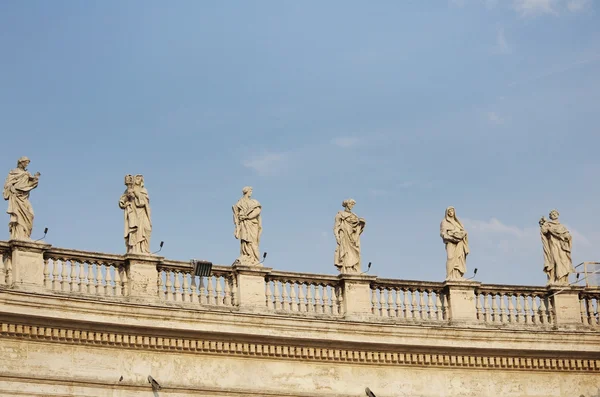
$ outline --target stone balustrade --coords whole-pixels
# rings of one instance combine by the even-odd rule
[[[230,311],[270,313],[280,315],[297,315],[367,322],[390,321],[409,324],[428,323],[450,326],[465,324],[482,327],[540,327],[551,330],[561,326],[578,327],[588,330],[600,330],[600,287],[565,287],[559,288],[527,286],[485,285],[474,281],[433,282],[386,279],[363,275],[324,275],[278,271],[260,266],[252,267],[214,265],[209,277],[196,277],[189,262],[176,261],[150,255],[117,255],[58,248],[45,244],[12,240],[8,242],[0,241],[0,288],[32,291],[38,294],[60,294],[74,297],[91,296],[104,299],[141,302],[152,305],[178,305],[191,308],[217,309],[221,307]]]
[[[554,304],[549,292],[545,287],[516,286],[491,285],[477,287],[475,291],[476,301],[476,312],[478,320],[485,323],[504,324],[532,325],[553,324],[555,315]]]
[[[43,283],[44,287],[53,291],[116,297],[128,295],[128,281],[122,256],[93,252],[51,248],[43,252],[43,274],[44,278]]]
[[[379,279],[371,284],[371,291],[372,313],[377,316],[395,318],[410,321],[441,321],[448,320],[448,302],[447,295],[444,291],[444,286],[442,283],[386,279]]]
[[[165,260],[158,267],[159,276],[158,279],[158,295],[160,300],[170,302],[184,302],[193,303],[201,305],[233,307],[237,306],[237,284],[236,279],[231,267],[219,266],[213,266],[210,276],[206,277],[193,276],[191,267],[189,262],[184,262]]]
[[[305,313],[331,315],[336,316],[344,314],[343,293],[339,278],[335,276],[272,271],[265,277],[265,288],[266,307],[270,310],[292,313]]]

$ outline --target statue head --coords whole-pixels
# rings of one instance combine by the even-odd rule
[[[124,184],[129,187],[130,185],[131,187],[134,183],[134,180],[132,175],[131,174],[127,174],[124,179]]]
[[[342,203],[342,208],[343,206],[346,210],[351,211],[356,202],[355,200],[350,198],[351,199],[344,200]]]
[[[144,186],[144,179],[143,175],[139,174],[137,174],[136,176],[135,174],[134,181],[135,185]]]
[[[251,186],[247,186],[242,189],[243,196],[251,197],[253,190]]]
[[[549,218],[552,220],[557,220],[559,217],[559,213],[556,209],[552,209],[549,214]]]
[[[30,160],[28,157],[24,156],[23,156],[19,158],[17,163],[17,167],[22,169],[25,170],[30,162]]]
[[[455,213],[455,208],[453,206],[449,206],[446,210],[446,216],[448,216],[454,218],[456,214]]]

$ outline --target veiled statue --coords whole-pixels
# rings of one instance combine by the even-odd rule
[[[33,229],[34,212],[29,200],[30,192],[38,186],[40,174],[39,172],[32,176],[27,170],[30,160],[24,156],[17,161],[17,167],[9,172],[4,185],[3,194],[4,199],[8,201],[8,207],[7,212],[10,216],[9,225],[9,229],[10,239],[29,240]]]
[[[440,235],[445,245],[447,254],[446,271],[447,271],[446,280],[463,280],[466,269],[466,258],[469,253],[469,247],[467,233],[462,223],[456,215],[455,208],[451,206],[445,210],[445,216],[440,225]]]
[[[558,221],[559,215],[558,210],[552,210],[549,214],[549,221],[542,217],[539,222],[541,237],[543,246],[544,262],[544,271],[547,276],[549,285],[568,285],[568,275],[574,271],[571,257],[572,237],[567,228]]]
[[[359,273],[361,269],[360,244],[360,237],[366,224],[365,219],[359,217],[351,211],[356,203],[353,199],[343,200],[342,207],[345,209],[338,212],[335,218],[334,229],[334,234],[336,239],[337,245],[334,256],[334,264],[341,273]]]
[[[260,203],[256,200],[251,198],[253,192],[251,187],[247,186],[242,189],[243,196],[232,206],[234,225],[235,223],[234,235],[236,239],[240,240],[240,256],[236,259],[235,263],[247,266],[256,266],[260,265],[259,256],[259,249],[260,237],[262,232],[261,209]]]
[[[125,222],[124,235],[127,253],[150,254],[150,240],[152,227],[151,220],[151,212],[148,193],[144,185],[144,180],[143,176],[138,174],[134,176],[130,175],[125,175],[125,183],[126,189],[119,201],[119,207],[124,210],[124,220]]]

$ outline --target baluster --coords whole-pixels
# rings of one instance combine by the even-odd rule
[[[181,273],[178,271],[173,271],[174,279],[173,288],[174,286],[174,301],[176,302],[180,302],[182,301],[181,282]]]
[[[443,314],[443,320],[448,320],[449,314],[448,310],[449,306],[448,299],[448,296],[445,294],[442,295]]]
[[[433,291],[432,289],[428,289],[427,292],[427,319],[430,320],[434,318],[433,311],[433,298],[432,293],[433,295]]]
[[[319,314],[323,314],[323,307],[322,302],[320,285],[319,284],[315,284],[315,312]]]
[[[306,306],[305,300],[304,289],[306,283],[302,282],[298,282],[298,311],[301,312],[305,312]]]
[[[66,292],[68,284],[68,280],[67,279],[68,276],[67,261],[65,260],[62,261],[61,276],[60,283],[61,287],[61,291]]]
[[[83,261],[79,263],[79,274],[77,282],[78,282],[78,291],[82,293],[85,291],[85,270],[87,267],[87,262]]]
[[[88,263],[87,283],[87,293],[92,294],[94,291],[94,268],[93,270],[94,264],[91,262]]]
[[[344,308],[344,297],[342,288],[338,285],[336,285],[335,290],[336,292],[338,312],[340,314],[344,314],[345,309]]]
[[[377,303],[377,298],[376,293],[377,295],[377,289],[372,288],[370,289],[371,295],[371,311],[374,315],[377,309],[376,307]]]
[[[529,304],[529,297],[527,294],[523,294],[524,302],[524,323],[526,324],[530,324],[531,322]]]
[[[484,300],[485,320],[487,322],[492,322],[493,320],[493,316],[492,305],[491,300],[493,297],[491,293],[488,292],[484,294]]]
[[[395,312],[394,305],[394,289],[392,288],[386,288],[387,298],[386,311],[387,317],[392,317]]]
[[[7,253],[5,257],[3,258],[4,262],[5,270],[5,283],[8,285],[12,285],[13,278],[12,275],[12,259]]]
[[[292,312],[297,311],[298,307],[296,297],[296,291],[295,291],[297,284],[295,281],[291,281],[290,284],[290,292],[289,296],[290,300],[290,309],[288,309]]]
[[[170,270],[165,270],[166,280],[165,285],[166,291],[165,293],[166,301],[172,301],[174,297],[174,292],[172,289],[173,284],[172,279],[173,272]]]
[[[481,321],[482,320],[483,320],[482,316],[481,305],[481,293],[479,292],[475,292],[475,296],[476,312],[476,318]]]
[[[5,266],[4,264],[7,259],[7,252],[0,251],[0,286],[6,284],[6,271]],[[48,259],[44,258],[44,286],[47,286],[46,281],[46,275],[45,273],[47,264],[47,260]]]
[[[542,324],[550,322],[549,321],[547,314],[546,300],[545,299],[543,296],[540,296],[540,321]]]
[[[401,295],[403,310],[403,314],[402,318],[404,319],[408,319],[408,314],[410,310],[409,307],[408,299],[407,290],[405,287],[401,287]]]
[[[187,273],[182,273],[183,281],[183,292],[182,301],[189,302],[191,302],[191,295],[189,282],[189,278],[187,277],[191,276]]]
[[[162,280],[167,277],[167,273],[163,268],[159,268],[158,270],[157,289],[157,295],[160,300],[166,300],[165,292],[166,288],[165,285],[165,281]]]
[[[58,288],[58,281],[59,283],[58,277],[59,273],[58,269],[60,261],[58,259],[54,259],[56,260],[53,260],[52,269],[52,290],[57,290]]]
[[[492,293],[491,295],[491,299],[492,307],[491,305],[492,322],[499,322],[498,308],[497,305],[497,293]]]
[[[107,295],[112,296],[113,294],[111,271],[112,266],[108,264],[105,267],[106,273],[105,271],[105,276],[104,295]]]
[[[392,289],[394,293],[394,303],[393,301],[394,309],[393,314],[397,319],[401,314],[401,304],[400,293],[400,289],[396,287],[393,287]]]
[[[316,304],[314,296],[314,284],[309,282],[308,284],[307,282],[307,312],[311,312],[312,313],[316,311]]]
[[[272,281],[268,279],[265,283],[265,291],[266,305],[267,309],[274,309],[273,300],[273,295],[271,289]]]
[[[44,267],[43,271],[44,279],[44,286],[47,288],[51,287],[50,286],[50,276],[49,263],[49,259],[45,258],[44,259]],[[6,271],[3,267],[3,271],[0,277],[0,284],[4,284],[6,280]],[[2,257],[3,261],[4,263],[4,257],[3,259]]]
[[[99,262],[97,262],[95,268],[96,266],[95,283],[95,291],[96,295],[99,295],[101,290],[103,289],[103,283],[102,268],[103,264]]]
[[[525,318],[524,311],[522,303],[523,294],[519,293],[515,293],[516,299],[516,319],[518,323],[525,323]]]
[[[288,292],[288,287],[289,283],[286,279],[281,281],[282,301],[281,307],[280,309],[284,311],[289,311],[290,309],[289,297]]]
[[[70,271],[69,284],[69,289],[72,293],[73,292],[77,289],[76,281],[77,271],[77,261],[71,259],[70,263],[71,267]]]
[[[443,310],[441,301],[440,296],[441,292],[439,291],[437,292],[436,293],[436,320],[443,320]],[[479,305],[479,300],[478,296],[476,296],[477,300],[477,305]],[[478,313],[478,317],[479,319],[479,315]]]
[[[500,323],[504,323],[507,321],[507,317],[505,307],[504,301],[505,299],[505,294],[501,293],[500,292],[498,296],[499,298],[499,319]]]
[[[231,282],[229,276],[222,276],[224,285],[224,293],[223,304],[226,306],[231,306],[231,290],[230,286]]]
[[[199,292],[197,286],[196,276],[194,274],[190,274],[190,290],[189,301],[192,303],[197,303],[199,302],[199,298],[198,294]]]
[[[327,302],[327,313],[330,314],[335,314],[334,311],[333,307],[334,297],[333,286],[329,285],[324,285],[324,289],[326,290]]]
[[[200,304],[206,304],[207,302],[207,298],[205,284],[204,277],[199,277],[200,286],[199,291],[199,300]]]
[[[120,296],[125,295],[124,290],[122,285],[123,283],[123,275],[124,271],[122,266],[119,266],[115,265],[115,294],[116,296]]]
[[[416,320],[418,310],[417,303],[417,293],[416,289],[411,288],[410,290],[411,294],[411,318],[412,320]]]
[[[221,277],[215,275],[216,286],[215,293],[215,303],[218,307],[223,305],[222,286],[221,281]]]
[[[424,290],[420,289],[418,290],[419,298],[419,319],[421,320],[425,319],[425,309],[424,294]]]
[[[128,275],[126,270],[124,266],[120,266],[121,272],[120,270],[120,275],[122,283],[122,292],[123,296],[128,296],[129,294],[129,288],[128,290],[129,282]]]
[[[592,298],[588,296],[586,299],[587,303],[587,310],[588,324],[595,325],[597,325],[597,315],[595,315],[594,307]]]
[[[586,304],[586,300],[584,297],[580,297],[579,300],[580,306],[580,310],[581,320],[583,324],[590,324],[590,320],[586,312],[586,307],[585,302]]]
[[[207,302],[210,306],[211,305],[215,304],[215,296],[213,280],[212,275],[206,278],[207,282],[207,291],[208,295]]]
[[[338,315],[342,313],[340,313],[339,296],[339,290],[338,288],[335,284],[330,286],[331,291],[332,303],[332,314],[334,315]]]
[[[238,303],[237,296],[237,279],[236,277],[233,273],[230,277],[231,287],[231,305],[235,307]]]
[[[513,300],[514,295],[513,293],[509,293],[507,294],[508,298],[508,322],[511,323],[515,323],[516,321],[516,312],[514,307]]]
[[[283,304],[281,300],[280,283],[277,279],[273,281],[274,289],[274,297],[275,295],[274,304],[274,308],[275,310],[279,310],[282,308]]]

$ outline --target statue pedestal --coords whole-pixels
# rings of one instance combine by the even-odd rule
[[[556,324],[560,326],[564,325],[579,326],[583,325],[581,317],[579,293],[583,290],[583,287],[569,286],[549,286],[548,289],[549,295],[553,295],[552,299],[554,303],[555,319]]]
[[[129,253],[124,256],[128,282],[128,295],[132,298],[142,301],[149,301],[158,300],[158,281],[159,273],[156,266],[161,263],[164,258],[159,256],[155,256],[150,254],[137,254]]]
[[[265,281],[265,276],[271,272],[272,268],[267,268],[262,266],[245,266],[241,265],[236,261],[232,266],[234,272],[237,279],[237,297],[240,309],[248,311],[267,311],[265,290],[266,292]]]
[[[449,315],[449,319],[451,323],[473,323],[477,322],[477,316],[475,296],[475,288],[479,287],[481,283],[468,280],[446,280],[444,283],[444,287],[448,295]]]
[[[357,319],[372,315],[371,290],[370,283],[376,279],[376,276],[373,276],[361,274],[345,274],[343,273],[338,276],[342,285],[343,295],[343,308],[345,317]]]
[[[12,270],[12,287],[32,291],[32,292],[44,290],[44,260],[43,255],[44,251],[50,248],[51,244],[22,240],[10,240],[9,244],[11,252],[10,259],[10,267]]]

